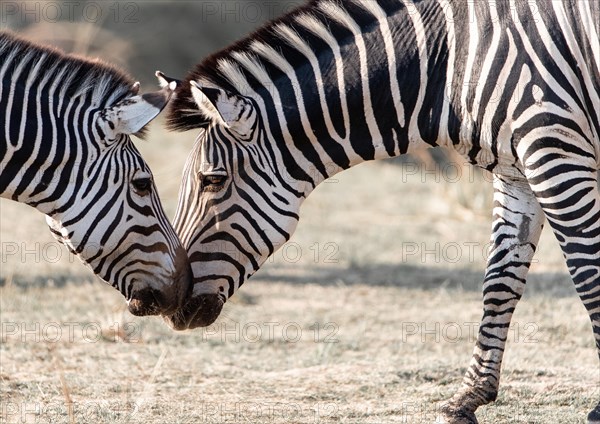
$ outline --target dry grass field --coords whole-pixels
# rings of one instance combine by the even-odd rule
[[[468,168],[440,167],[434,173],[408,163],[381,162],[361,165],[320,186],[303,206],[301,223],[293,239],[232,298],[215,326],[176,334],[157,318],[136,318],[128,313],[120,294],[101,282],[53,241],[42,216],[33,209],[5,200],[0,201],[0,283],[0,422],[71,423],[433,423],[439,403],[454,394],[469,361],[481,312],[480,289],[490,224],[491,184]],[[545,228],[524,299],[518,307],[508,344],[498,402],[477,412],[481,423],[581,423],[598,399],[599,368],[588,318],[572,287],[556,241]],[[155,122],[148,141],[137,143],[153,168],[166,210],[173,217],[181,169],[194,135],[169,135]]]

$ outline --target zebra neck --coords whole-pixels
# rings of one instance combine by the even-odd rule
[[[60,117],[55,114],[51,104],[46,105],[39,101],[36,107],[41,120],[29,119],[27,125],[11,127],[11,132],[0,137],[0,197],[6,198],[32,206],[41,212],[59,220],[63,211],[75,201],[76,187],[86,183],[90,176],[90,168],[99,154],[99,146],[94,146],[81,136],[80,132],[75,126],[76,122],[86,123],[90,121],[90,109],[81,104],[75,107],[66,106],[61,112]]]
[[[288,173],[301,184],[305,195],[321,182],[340,171],[365,161],[388,158],[432,146],[448,144],[446,131],[441,131],[443,102],[448,60],[446,21],[443,10],[437,0],[413,4],[409,1],[404,2],[346,1],[341,8],[338,3],[323,1],[314,4],[327,19],[315,19],[309,14],[299,14],[292,22],[279,24],[273,31],[281,37],[270,43],[258,40],[249,46],[258,56],[268,83],[259,91],[271,137]],[[247,67],[253,65],[247,60],[242,65]],[[280,76],[271,80],[270,75]]]
[[[0,197],[26,204],[53,218],[60,219],[60,212],[64,205],[72,201],[70,194],[73,192],[75,181],[80,173],[85,174],[84,170],[75,165],[78,161],[66,159],[63,164],[49,161],[43,162],[38,159],[42,157],[48,158],[49,150],[56,150],[52,143],[40,143],[41,145],[32,144],[35,150],[45,152],[37,158],[31,156],[25,157],[22,153],[29,153],[31,149],[25,149],[21,152],[17,151],[0,162],[0,177],[2,181],[0,185]],[[79,156],[74,150],[68,149],[75,157]]]

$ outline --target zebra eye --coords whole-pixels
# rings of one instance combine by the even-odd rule
[[[206,175],[202,177],[202,189],[205,191],[215,192],[222,189],[227,179],[227,175]]]
[[[131,181],[134,189],[139,195],[144,196],[148,194],[151,190],[152,186],[152,182],[150,178],[138,178]]]

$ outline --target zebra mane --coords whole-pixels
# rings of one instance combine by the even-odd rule
[[[244,57],[250,61],[252,65],[263,70],[264,60],[249,49],[255,43],[261,43],[277,51],[281,48],[290,46],[289,42],[281,36],[280,28],[285,27],[299,30],[297,22],[301,17],[309,18],[316,18],[324,15],[323,9],[332,6],[340,6],[340,0],[309,0],[306,4],[299,7],[283,16],[268,23],[250,35],[234,43],[228,47],[206,58],[191,71],[177,89],[173,100],[171,100],[167,117],[167,126],[170,130],[179,131],[185,131],[206,126],[210,123],[198,108],[191,94],[190,81],[202,81],[209,85],[213,85],[235,94],[244,94],[239,91],[236,82],[227,76],[237,72],[237,68],[232,72],[222,72],[227,68],[231,68],[232,63],[239,64],[238,58]],[[355,0],[342,2],[347,5],[353,4],[358,7],[365,7]]]
[[[134,82],[128,75],[113,66],[96,59],[92,60],[66,53],[54,48],[38,45],[26,40],[6,31],[0,31],[0,70],[8,62],[7,69],[2,74],[4,80],[9,79],[11,84],[24,84],[30,80],[32,89],[43,80],[60,79],[56,82],[61,93],[70,98],[76,98],[80,97],[91,103],[94,107],[103,108],[109,107],[129,95],[135,94],[133,90]],[[11,78],[14,73],[20,67],[24,67],[16,81]]]

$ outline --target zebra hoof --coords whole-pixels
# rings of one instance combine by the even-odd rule
[[[599,403],[588,415],[587,420],[588,424],[600,424],[600,405]]]
[[[474,413],[474,412],[455,407],[448,403],[441,406],[440,413],[436,419],[435,424],[478,424],[478,421]]]

